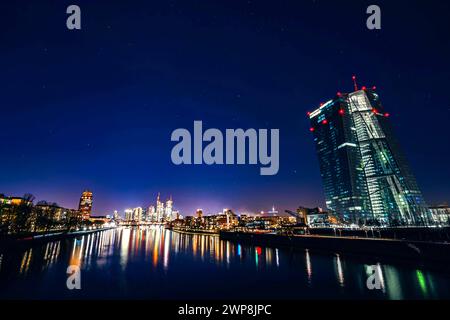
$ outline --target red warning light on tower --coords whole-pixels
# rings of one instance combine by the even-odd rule
[[[358,91],[358,87],[356,79],[356,75],[353,75],[352,78],[354,86],[354,91]]]

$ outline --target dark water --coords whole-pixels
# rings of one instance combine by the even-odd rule
[[[118,298],[141,299],[179,299],[216,298],[237,299],[241,298],[260,299],[313,299],[318,298],[359,299],[363,298],[390,299],[429,299],[450,298],[450,272],[425,269],[409,264],[396,263],[384,264],[368,258],[345,257],[338,254],[319,253],[309,250],[282,248],[271,248],[241,245],[219,240],[218,236],[189,235],[172,232],[159,227],[148,227],[140,229],[121,228],[88,235],[75,239],[68,239],[16,250],[0,251],[0,298],[65,299],[105,299]],[[68,290],[66,285],[68,265],[80,266],[81,290]],[[366,282],[370,273],[368,268],[375,264],[382,275],[380,279],[381,289],[368,290]]]

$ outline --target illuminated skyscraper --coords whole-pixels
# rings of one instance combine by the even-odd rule
[[[131,209],[126,209],[125,212],[125,219],[128,223],[129,222],[133,221],[133,210]]]
[[[158,192],[156,207],[157,222],[162,222],[164,218],[164,203],[160,201],[160,195]]]
[[[156,213],[155,206],[151,205],[148,209],[147,212],[148,210],[148,215],[151,222],[155,222],[157,221],[157,217]]]
[[[133,209],[133,216],[132,220],[135,222],[140,223],[142,220],[143,209],[140,207],[138,207]]]
[[[308,114],[311,122],[310,130],[314,137],[325,194],[327,207],[348,222],[370,225],[426,225],[430,222],[425,202],[414,178],[394,137],[389,119],[391,115],[384,111],[378,95],[374,89],[364,88],[348,94],[338,93],[336,97],[324,104],[318,109]]]
[[[174,219],[173,215],[172,217],[173,205],[173,201],[171,195],[170,198],[166,201],[165,212],[165,220],[170,221]]]
[[[117,210],[114,210],[113,217],[114,220],[117,221],[121,218],[120,217]]]
[[[91,214],[93,201],[93,197],[92,192],[91,192],[87,190],[82,193],[82,194],[80,198],[79,205],[79,210],[82,216],[83,220],[87,220],[89,219]]]

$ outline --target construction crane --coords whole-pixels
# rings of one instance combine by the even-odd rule
[[[286,213],[296,218],[296,221],[298,225],[301,225],[306,226],[306,217],[302,216],[304,215],[297,212],[294,212],[290,210],[285,210]]]

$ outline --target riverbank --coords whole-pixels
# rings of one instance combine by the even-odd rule
[[[54,241],[59,240],[81,236],[88,234],[93,233],[104,231],[116,228],[117,227],[107,227],[105,228],[92,229],[73,231],[70,232],[66,231],[57,231],[45,234],[40,234],[21,236],[11,236],[0,238],[0,246],[9,246],[26,245],[38,243],[42,243],[50,241]]]
[[[316,250],[300,250],[289,248],[248,245],[221,240],[216,236],[183,235],[157,228],[131,229],[127,227],[108,231],[93,233],[87,236],[35,245],[0,249],[1,264],[0,269],[0,299],[65,300],[81,300],[98,299],[105,300],[132,299],[141,300],[226,299],[230,297],[242,299],[340,299],[442,299],[450,297],[450,279],[447,264],[441,269],[420,266],[416,263],[390,262],[364,257],[355,258],[345,254],[325,254]],[[66,272],[69,265],[79,265],[81,272],[81,290],[68,290],[66,285],[67,277]],[[380,272],[382,290],[369,290],[366,285],[369,274],[368,266],[377,265]]]
[[[450,262],[450,244],[441,242],[411,241],[406,240],[358,238],[348,237],[320,236],[315,235],[295,236],[289,236],[270,234],[261,234],[238,232],[230,232],[222,231],[220,234],[220,239],[240,243],[269,246],[285,246],[303,248],[314,250],[329,251],[334,252],[347,253],[366,256],[396,258],[416,261],[446,263]]]
[[[437,242],[446,242],[450,243],[450,228],[448,227],[435,228],[427,227],[391,227],[387,228],[346,229],[326,228],[311,228],[307,231],[309,235],[326,236],[343,237],[374,238],[390,239],[414,241]]]
[[[203,230],[199,229],[200,230],[193,229],[189,229],[171,228],[167,228],[167,229],[178,233],[187,234],[195,234],[206,235],[215,236],[219,236],[219,233],[220,232],[212,230],[214,231]]]

